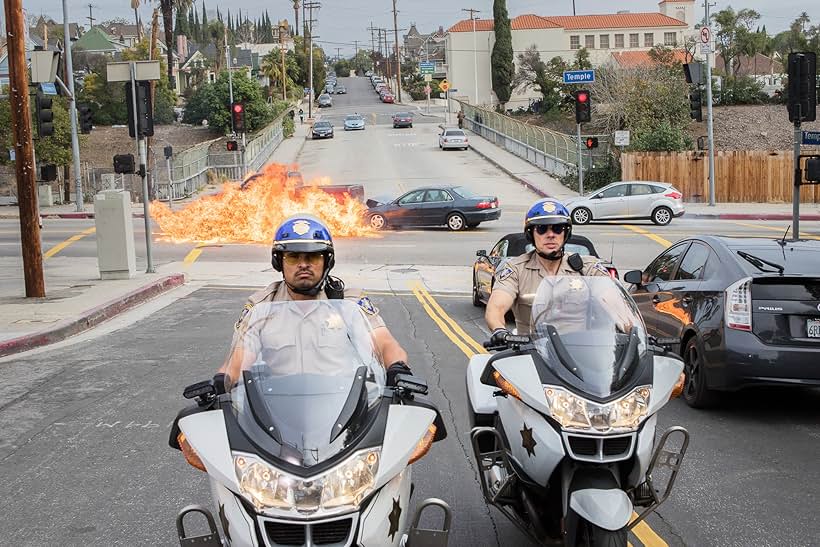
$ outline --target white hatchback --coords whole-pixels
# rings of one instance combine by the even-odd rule
[[[573,224],[586,224],[594,220],[631,219],[649,219],[657,225],[668,225],[673,218],[681,216],[685,213],[681,192],[669,183],[638,181],[623,181],[611,184],[584,196],[568,199],[566,205],[570,211]]]

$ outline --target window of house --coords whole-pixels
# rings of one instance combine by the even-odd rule
[[[624,48],[624,43],[625,45],[624,38],[624,34],[615,34],[615,48]]]
[[[595,47],[595,36],[593,35],[585,35],[585,48],[588,49],[594,49]]]
[[[644,36],[644,47],[653,47],[654,45],[654,33],[645,33]]]
[[[664,35],[664,45],[667,46],[671,46],[673,47],[677,45],[676,33],[674,32],[665,32]]]
[[[572,35],[574,36],[570,36],[570,49],[580,49],[580,36],[576,35]]]
[[[609,35],[600,35],[599,38],[599,45],[600,49],[609,49],[610,45],[609,40]]]
[[[635,48],[639,47],[639,34],[637,33],[633,33],[629,35],[629,47],[631,48]]]

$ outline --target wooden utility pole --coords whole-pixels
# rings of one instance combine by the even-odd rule
[[[146,170],[148,174],[148,195],[143,199],[156,199],[155,190],[156,186],[152,174],[152,156],[151,151],[152,137],[146,137],[147,158],[146,165]],[[160,55],[155,55],[158,37],[158,20],[159,10],[155,8],[152,15],[151,34],[148,55],[148,60],[153,60]],[[154,114],[153,110],[155,103],[156,81],[151,80],[149,84],[152,110],[151,114],[152,118]],[[169,193],[171,190],[169,179]]]
[[[17,183],[17,188],[20,217],[21,241],[26,297],[45,297],[45,290],[42,252],[40,242],[39,217],[37,201],[36,170],[32,137],[32,124],[28,91],[29,87],[25,47],[25,25],[22,8],[22,0],[4,0],[6,22],[9,74],[9,91]]]
[[[401,65],[399,47],[397,17],[396,0],[393,0],[393,10],[394,28],[395,50],[397,81],[398,102],[401,103],[402,99],[401,92]]]

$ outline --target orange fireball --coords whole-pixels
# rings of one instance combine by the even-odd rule
[[[242,190],[235,182],[226,182],[217,194],[203,196],[178,210],[172,211],[165,203],[153,201],[150,208],[151,216],[158,224],[165,240],[175,242],[204,242],[215,243],[238,242],[271,243],[276,229],[283,220],[295,214],[310,214],[322,220],[327,225],[334,237],[352,237],[373,235],[371,228],[363,221],[366,205],[346,194],[338,199],[314,186],[299,186],[287,177],[288,166],[279,164],[270,164]],[[330,181],[324,177],[317,183],[326,184]]]

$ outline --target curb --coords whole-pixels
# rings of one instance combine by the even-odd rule
[[[481,157],[498,168],[512,178],[538,195],[543,198],[553,197],[544,192],[525,179],[515,174],[500,163],[481,151],[471,146],[469,148]]]
[[[53,327],[31,334],[0,342],[0,357],[9,355],[56,343],[92,328],[116,316],[183,284],[185,280],[185,274],[172,274],[153,281],[118,298],[86,311],[73,317],[59,321]]]
[[[777,213],[768,214],[762,213],[760,214],[750,213],[687,213],[683,216],[687,218],[719,220],[766,220],[781,221],[785,220],[790,221],[794,218],[791,214]],[[820,214],[800,214],[799,219],[803,221],[820,221]]]

